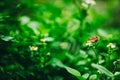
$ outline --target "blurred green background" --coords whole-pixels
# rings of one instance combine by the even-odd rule
[[[0,80],[119,80],[120,78],[120,19],[119,21],[120,15],[120,0],[14,0],[16,1],[10,0],[0,0]],[[95,37],[93,36],[98,36],[101,38]]]

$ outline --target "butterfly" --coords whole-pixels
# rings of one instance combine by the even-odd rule
[[[95,36],[89,39],[89,41],[93,43],[98,41],[99,39],[100,41],[100,37],[99,36]]]

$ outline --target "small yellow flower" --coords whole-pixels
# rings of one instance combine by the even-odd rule
[[[92,42],[88,40],[86,44],[86,46],[92,46]]]
[[[37,51],[38,49],[38,47],[34,46],[30,46],[30,50],[33,51]]]
[[[83,9],[84,8],[88,8],[88,4],[84,2],[82,4]]]
[[[40,42],[45,42],[45,39],[40,39]]]
[[[113,43],[109,43],[107,46],[107,47],[114,48],[116,47]]]

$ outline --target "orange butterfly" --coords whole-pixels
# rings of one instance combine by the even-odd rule
[[[89,39],[89,41],[93,43],[98,41],[99,39],[100,41],[100,37],[99,36],[95,36]]]

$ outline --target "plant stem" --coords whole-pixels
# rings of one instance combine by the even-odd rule
[[[117,63],[115,63],[114,66],[115,66],[112,72],[114,73],[117,67]]]
[[[111,57],[110,59],[111,52],[111,48],[109,48],[108,53],[108,65],[110,65],[110,63]]]
[[[93,51],[95,54],[97,62],[97,64],[99,64],[99,60],[96,49],[95,50],[95,46],[93,46],[91,47]]]

